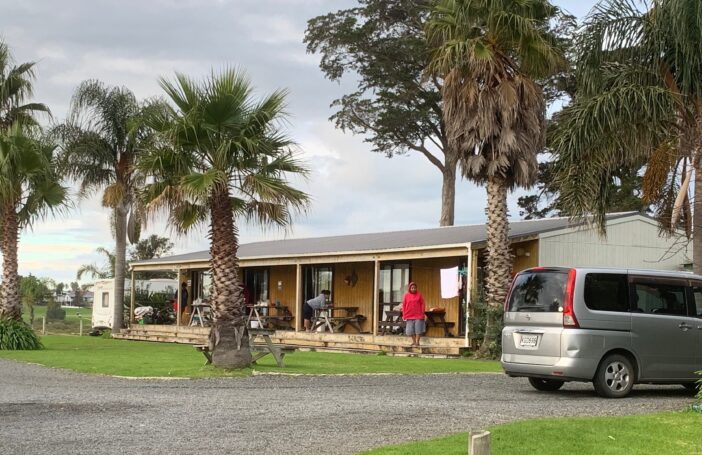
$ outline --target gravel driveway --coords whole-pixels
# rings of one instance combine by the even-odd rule
[[[404,376],[399,375],[349,376],[289,376],[265,375],[239,379],[184,380],[137,380],[92,376],[7,361],[0,359],[0,454],[218,454],[241,453],[280,454],[295,453],[344,454],[384,445],[486,427],[491,424],[517,419],[551,416],[631,414],[680,409],[693,399],[681,386],[637,386],[629,399],[609,400],[597,398],[589,384],[567,384],[557,393],[540,393],[533,390],[524,379],[512,379],[500,374]]]

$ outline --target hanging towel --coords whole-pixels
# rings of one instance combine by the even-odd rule
[[[446,299],[453,298],[458,296],[458,267],[455,267],[447,269],[440,269],[441,283],[441,298]]]

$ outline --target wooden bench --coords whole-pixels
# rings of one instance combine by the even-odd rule
[[[278,367],[285,368],[284,360],[285,354],[295,352],[295,348],[277,345],[273,344],[270,336],[273,332],[263,329],[248,329],[250,340],[250,347],[252,354],[252,364],[258,360],[269,354],[273,355]],[[202,353],[206,358],[205,366],[212,363],[212,353],[209,348],[209,345],[195,345],[194,347],[197,351]],[[264,339],[264,343],[258,343],[254,342],[256,337],[260,337]]]

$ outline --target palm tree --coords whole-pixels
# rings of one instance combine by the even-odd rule
[[[23,63],[15,66],[10,50],[6,43],[0,41],[0,131],[6,131],[14,122],[19,121],[27,125],[37,125],[33,115],[39,112],[50,113],[49,108],[41,103],[23,103],[26,99],[31,97],[33,93],[34,68],[35,62]]]
[[[37,220],[65,207],[67,200],[67,189],[60,184],[61,179],[56,170],[56,145],[39,136],[38,127],[29,128],[18,120],[8,128],[0,131],[0,250],[3,256],[3,277],[0,289],[0,319],[20,320],[22,309],[18,271],[18,253],[19,233]]]
[[[173,104],[151,119],[150,126],[158,131],[160,141],[140,162],[140,169],[153,177],[153,182],[146,186],[144,197],[152,214],[165,209],[170,224],[181,234],[209,220],[211,264],[213,283],[211,298],[214,320],[210,340],[214,365],[226,368],[241,368],[249,366],[252,359],[246,334],[244,301],[240,279],[238,252],[238,217],[265,225],[289,226],[294,212],[304,210],[308,201],[307,195],[288,184],[287,175],[305,175],[307,171],[296,159],[291,150],[293,143],[280,129],[280,122],[284,117],[285,91],[277,91],[259,101],[253,100],[251,84],[245,76],[236,70],[227,69],[218,74],[213,72],[205,81],[197,82],[182,74],[177,74],[174,82],[162,78],[159,83]]]
[[[517,187],[528,187],[534,183],[537,173],[537,153],[543,145],[545,118],[545,104],[542,89],[535,81],[555,73],[564,66],[564,58],[555,36],[549,30],[549,21],[557,16],[560,11],[546,0],[440,0],[433,8],[427,27],[427,35],[434,52],[427,72],[443,79],[443,114],[450,146],[457,147],[461,156],[460,168],[464,177],[487,187],[487,238],[488,266],[486,282],[487,304],[498,308],[503,304],[511,276],[512,264],[508,235],[507,193]],[[486,353],[493,340],[492,318],[488,318],[481,352]]]
[[[697,0],[654,0],[637,4],[629,0],[606,0],[597,5],[587,17],[577,43],[577,97],[560,115],[551,145],[557,154],[556,181],[562,204],[571,213],[581,218],[591,216],[604,234],[606,198],[604,189],[617,168],[646,165],[643,188],[645,200],[658,204],[657,214],[664,230],[675,231],[681,224],[689,229],[692,216],[694,269],[695,273],[702,274],[702,229],[697,229],[702,223],[702,76],[702,20],[702,4]],[[694,170],[694,216],[690,213],[691,207],[688,189]]]
[[[143,185],[143,180],[135,170],[136,157],[149,139],[149,131],[143,124],[144,115],[152,108],[152,103],[139,103],[131,91],[123,87],[109,87],[98,81],[84,81],[74,92],[69,118],[66,123],[55,128],[55,132],[63,142],[63,162],[68,176],[80,182],[79,197],[85,197],[102,190],[102,205],[112,210],[112,226],[115,239],[115,260],[114,269],[116,305],[113,320],[113,333],[118,333],[123,325],[123,306],[127,240],[136,242],[140,228],[140,218],[135,191]]]
[[[115,277],[115,271],[116,255],[105,248],[99,246],[96,251],[104,256],[107,261],[107,267],[101,267],[94,263],[92,264],[85,264],[80,266],[76,274],[76,279],[81,280],[85,274],[90,274],[92,278],[104,279],[113,278]]]

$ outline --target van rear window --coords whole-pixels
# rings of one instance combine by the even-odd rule
[[[568,273],[564,271],[546,271],[542,272],[531,272],[519,274],[515,279],[511,293],[508,307],[508,311],[513,312],[557,312],[562,311],[566,285],[568,277]]]

